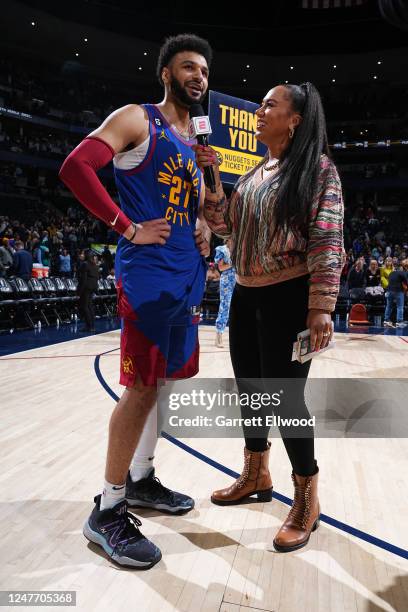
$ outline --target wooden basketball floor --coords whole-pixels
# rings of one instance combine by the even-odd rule
[[[306,547],[294,553],[282,554],[272,551],[272,540],[289,507],[274,497],[271,503],[218,508],[208,501],[212,490],[231,483],[231,477],[164,439],[159,440],[155,469],[163,484],[193,495],[197,506],[189,515],[172,517],[153,511],[139,511],[144,533],[162,549],[163,560],[148,572],[115,567],[100,549],[84,540],[82,526],[93,505],[93,496],[101,491],[107,438],[107,426],[114,402],[94,373],[95,356],[104,353],[99,362],[101,374],[109,387],[118,394],[119,332],[115,331],[14,354],[0,359],[1,387],[1,564],[1,590],[76,590],[78,610],[160,612],[169,610],[238,612],[261,611],[408,611],[408,439],[317,439],[316,453],[320,467],[320,499],[323,513],[334,521],[322,522]],[[408,341],[395,336],[345,334],[336,334],[336,347],[313,361],[310,377],[407,377]],[[241,471],[243,447],[241,440],[184,439],[184,443],[231,470]],[[213,345],[214,328],[201,327],[201,377],[233,377],[228,348],[218,349]],[[270,466],[276,492],[292,498],[289,462],[280,439],[273,439]]]

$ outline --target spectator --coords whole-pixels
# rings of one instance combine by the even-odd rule
[[[102,253],[102,277],[106,277],[113,266],[113,258],[112,254],[109,249],[108,245],[105,245],[104,249]]]
[[[220,279],[220,274],[214,263],[210,263],[208,267],[206,278],[206,282],[209,283],[219,283]]]
[[[0,246],[0,277],[5,277],[8,271],[13,265],[13,257],[10,251],[7,247],[8,243],[8,238],[3,238],[2,244]]]
[[[380,268],[381,278],[381,284],[384,290],[386,290],[388,286],[388,280],[389,276],[394,269],[393,262],[391,257],[386,257],[384,264],[384,266]]]
[[[96,290],[98,285],[99,273],[94,254],[90,251],[88,251],[83,260],[80,266],[78,278],[79,307],[82,316],[85,322],[85,327],[80,330],[82,331],[95,331],[95,321],[93,305],[93,294]]]
[[[70,277],[72,272],[71,263],[71,257],[66,248],[64,248],[62,252],[59,256],[59,272],[61,276],[66,277]]]
[[[113,266],[110,270],[108,275],[107,276],[107,280],[116,282],[115,281],[115,270]]]
[[[48,231],[43,231],[42,233],[42,237],[39,248],[40,248],[41,254],[41,261],[44,266],[48,267],[50,264],[50,251],[49,244]]]
[[[408,324],[403,321],[404,307],[404,294],[408,287],[408,259],[406,259],[401,262],[402,266],[402,270],[395,270],[390,273],[388,279],[388,287],[386,307],[384,321],[384,327],[393,327],[393,323],[391,321],[391,315],[394,303],[395,303],[397,312],[397,318],[396,327],[404,327]]]
[[[17,276],[27,281],[30,279],[32,274],[33,260],[31,253],[30,253],[24,249],[24,243],[21,241],[16,241],[15,245],[16,251],[14,255],[13,268],[13,273]]]
[[[220,301],[218,313],[216,321],[216,334],[215,345],[219,348],[223,348],[222,335],[228,323],[230,306],[232,296],[235,285],[235,271],[232,265],[230,250],[230,241],[226,240],[224,245],[216,247],[214,260],[220,272],[220,283],[219,287],[220,293]]]
[[[359,258],[351,269],[348,278],[348,285],[349,289],[359,288],[363,288],[365,283],[365,279],[364,262],[363,258]]]
[[[364,236],[360,236],[354,240],[353,243],[353,250],[357,257],[358,256],[362,253],[363,248]]]
[[[381,285],[381,275],[378,263],[375,259],[371,259],[370,264],[368,268],[365,273],[366,279],[366,287],[376,287]]]
[[[32,243],[32,255],[34,263],[41,264],[42,266],[42,254],[40,246],[40,243],[38,239],[34,239]]]

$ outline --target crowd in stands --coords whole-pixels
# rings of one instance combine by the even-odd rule
[[[399,228],[393,227],[390,218],[378,215],[376,207],[369,201],[366,205],[357,206],[352,214],[346,209],[345,220],[345,242],[348,249],[346,262],[342,272],[341,280],[347,291],[357,296],[358,301],[363,301],[365,296],[368,301],[379,298],[384,306],[384,327],[393,326],[391,319],[394,303],[396,307],[396,327],[402,327],[408,324],[404,320],[404,306],[405,296],[408,286],[408,219],[402,214],[398,215]],[[399,242],[394,241],[397,234]]]
[[[338,169],[342,177],[351,176],[357,176],[369,179],[375,177],[395,176],[399,174],[399,170],[396,164],[391,162],[391,163],[384,162],[382,163],[365,163],[343,164],[338,164]]]
[[[82,133],[21,121],[3,116],[0,120],[0,150],[7,161],[0,167],[0,197],[8,200],[8,215],[0,216],[0,277],[19,276],[26,279],[31,276],[33,265],[48,267],[51,276],[77,276],[85,252],[92,244],[113,245],[117,243],[117,234],[77,205],[58,177],[58,168],[64,158],[82,138]],[[2,58],[0,62],[0,105],[49,119],[84,127],[88,132],[114,109],[132,100],[132,83],[116,83],[110,79],[106,82],[82,73],[75,65],[59,69]],[[346,195],[344,237],[347,256],[341,279],[347,289],[362,289],[374,295],[387,292],[390,272],[401,269],[408,256],[408,207],[404,201],[405,193],[399,194],[388,192],[380,194],[381,204],[397,210],[394,221],[391,213],[383,214],[375,199],[356,193]],[[336,121],[361,119],[372,123],[373,132],[363,138],[373,137],[376,128],[375,118],[388,120],[389,135],[408,137],[408,124],[396,120],[405,116],[408,102],[408,87],[396,84],[392,89],[363,84],[352,88],[337,86],[322,92],[327,116]],[[338,164],[340,175],[369,179],[376,177],[403,176],[404,170],[385,155],[382,161]],[[102,276],[113,278],[113,255],[106,246],[96,263]],[[216,292],[220,276],[213,263],[208,270],[207,286]],[[112,197],[117,198],[112,177],[104,169],[100,175]],[[33,164],[15,161],[10,153],[41,158]],[[10,214],[10,201],[15,201],[16,214]],[[395,102],[391,107],[388,103],[390,94]],[[18,208],[18,201],[24,202],[24,208]]]
[[[133,98],[132,86],[130,82],[124,87],[122,83],[116,82],[112,78],[108,80],[95,78],[81,70],[80,66],[73,63],[60,67],[44,66],[39,67],[38,62],[31,62],[27,59],[21,60],[4,57],[0,61],[0,104],[18,111],[59,120],[67,123],[79,125],[96,125],[113,110],[129,102]]]
[[[81,139],[81,134],[74,135],[57,130],[36,125],[29,123],[18,122],[12,119],[3,119],[0,122],[0,149],[17,153],[46,157],[49,159],[60,159],[68,155]]]
[[[99,124],[112,110],[128,103],[134,99],[135,85],[133,81],[134,76],[130,73],[128,82],[116,81],[111,77],[107,80],[86,73],[79,64],[72,63],[59,67],[43,66],[39,67],[38,62],[6,57],[0,60],[0,105],[36,115],[58,119],[68,123],[84,126]],[[352,88],[339,83],[320,88],[328,121],[361,120],[366,122],[376,120],[369,129],[371,138],[382,137],[408,137],[408,127],[406,111],[408,103],[408,86],[403,83],[384,84],[380,82],[355,83]],[[350,124],[350,135],[359,137],[358,125],[354,134],[354,127]],[[386,120],[384,125],[379,124],[377,120]],[[389,104],[389,99],[393,99],[393,105]]]
[[[78,207],[69,207],[66,216],[48,216],[44,213],[42,217],[31,224],[26,223],[6,217],[0,217],[0,277],[6,277],[17,276],[27,280],[32,276],[33,265],[48,268],[49,275],[54,276],[66,277],[77,276],[80,263],[86,250],[90,249],[93,243],[105,245],[97,261],[102,277],[114,278],[114,255],[108,245],[102,238],[106,238],[107,233],[102,223],[86,214]],[[111,238],[116,238],[112,231],[108,231]]]
[[[383,264],[386,257],[390,256],[403,259],[404,255],[400,258],[401,252],[408,251],[408,207],[403,203],[404,195],[388,193],[387,206],[390,210],[395,209],[395,214],[389,212],[385,214],[379,211],[373,200],[368,196],[363,200],[358,193],[358,201],[345,206],[344,223],[344,236],[345,246],[352,263],[362,255],[368,263],[371,258],[378,260],[379,266]]]

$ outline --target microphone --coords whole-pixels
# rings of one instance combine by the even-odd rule
[[[208,147],[208,135],[212,133],[209,118],[204,114],[204,110],[200,104],[193,104],[190,108],[189,113],[190,117],[189,128],[189,138],[191,139],[196,138],[198,144]],[[216,188],[214,171],[212,166],[204,167],[204,181],[206,186],[210,189],[211,193],[216,193]]]

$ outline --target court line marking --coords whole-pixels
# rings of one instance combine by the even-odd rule
[[[56,342],[51,342],[38,347],[34,347],[30,349],[26,349],[22,350],[6,352],[3,357],[6,357],[11,354],[14,354],[22,352],[27,353],[32,351],[36,351],[41,350],[48,348],[57,344],[64,344],[68,342],[73,342],[83,340],[87,338],[92,338],[106,334],[109,334],[116,331],[120,331],[120,327],[118,327],[113,329],[89,334]]]
[[[97,357],[99,354],[80,354],[76,355],[56,355],[44,356],[22,357],[0,357],[0,361],[19,360],[25,360],[48,359],[53,359],[68,358],[91,357]],[[120,347],[117,348],[112,350],[119,350]],[[120,356],[118,355],[109,355],[112,356]]]
[[[402,558],[408,559],[408,550],[399,547],[391,543],[374,536],[327,515],[322,513],[320,516],[320,520],[334,527],[366,542]],[[161,432],[162,437],[181,449],[207,464],[234,478],[238,478],[240,474],[223,465],[175,438],[166,432]],[[113,351],[111,350],[96,356],[94,363],[94,371],[99,382],[112,399],[118,402],[119,398],[104,379],[100,369],[100,357]],[[273,490],[273,498],[286,504],[291,506],[293,500],[288,497]]]

